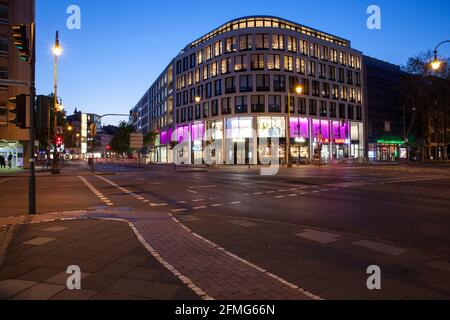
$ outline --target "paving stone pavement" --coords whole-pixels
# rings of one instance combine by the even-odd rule
[[[22,218],[0,219],[0,225],[27,223],[63,219],[119,219],[128,222],[138,238],[159,262],[176,276],[199,296],[203,299],[234,300],[317,300],[321,298],[293,284],[226,251],[222,248],[192,232],[167,213],[149,212],[126,212],[110,209],[104,211],[80,212],[46,215]],[[101,274],[105,277],[117,277],[132,271],[127,264],[123,265],[119,263],[113,267],[106,267]],[[154,298],[157,292],[170,296],[174,290],[171,286],[162,285],[156,290],[149,287],[145,290],[146,298]],[[120,282],[117,286],[122,286],[133,293],[138,283]],[[103,257],[102,254],[96,254],[92,259],[108,260],[108,256]],[[125,242],[121,239],[116,237],[118,251]],[[101,298],[113,298],[113,296],[100,295]],[[52,286],[45,290],[55,290]],[[75,241],[71,246],[75,245],[80,241]]]
[[[19,300],[107,300],[124,299],[177,300],[201,300],[196,294],[156,260],[140,243],[127,223],[116,221],[90,220],[73,220],[21,225],[16,226],[3,266],[0,270],[0,300],[8,299]],[[81,270],[81,290],[69,290],[66,283],[69,276],[66,272],[70,265],[78,265]],[[6,228],[0,228],[0,237]]]

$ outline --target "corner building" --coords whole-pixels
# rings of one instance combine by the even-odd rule
[[[205,130],[213,129],[218,140],[230,139],[235,145],[235,153],[224,148],[215,155],[219,163],[223,163],[227,157],[234,157],[235,163],[257,164],[260,160],[258,155],[268,153],[258,145],[258,138],[279,138],[280,144],[278,152],[281,159],[285,159],[285,147],[290,106],[290,128],[291,156],[301,161],[321,157],[323,161],[337,161],[351,158],[361,159],[366,157],[367,144],[366,137],[367,126],[362,53],[351,48],[350,41],[279,18],[257,16],[233,20],[186,46],[170,64],[132,110],[137,116],[130,120],[142,133],[153,131],[158,132],[156,147],[150,152],[151,162],[172,162],[171,147],[171,137],[175,131],[178,142],[187,142],[192,162],[201,161],[202,151],[208,142],[202,141]],[[299,95],[295,89],[300,85],[304,91]]]

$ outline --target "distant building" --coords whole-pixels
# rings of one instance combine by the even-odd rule
[[[29,151],[28,147],[29,133],[27,129],[20,129],[9,122],[15,117],[9,111],[14,107],[8,103],[9,98],[14,97],[20,94],[29,94],[29,88],[21,86],[9,86],[5,84],[1,84],[1,80],[10,80],[31,81],[31,64],[20,60],[17,50],[14,45],[12,27],[22,24],[30,24],[35,21],[35,0],[2,0],[0,3],[0,154],[6,157],[10,154],[13,154],[12,167],[28,167]]]
[[[366,80],[366,99],[368,107],[368,127],[369,159],[373,161],[396,161],[405,155],[404,119],[403,110],[399,88],[402,74],[400,66],[396,65],[366,56],[363,57]]]
[[[73,129],[71,133],[72,137],[72,141],[74,141],[74,149],[77,154],[84,155],[96,149],[95,138],[98,132],[101,132],[102,128],[101,118],[100,115],[83,113],[80,111],[75,110],[74,114],[67,117],[67,122],[71,125]]]
[[[362,53],[352,47],[349,40],[277,17],[253,16],[230,21],[189,44],[174,58],[131,111],[130,121],[139,132],[145,133],[152,131],[157,133],[156,146],[149,152],[153,162],[172,162],[171,144],[181,141],[189,145],[183,153],[193,162],[202,161],[204,149],[208,142],[203,139],[205,131],[214,131],[215,140],[220,146],[215,154],[217,163],[221,164],[233,157],[235,163],[258,164],[261,159],[260,155],[266,151],[259,138],[280,138],[280,147],[275,152],[286,160],[285,149],[289,138],[291,147],[290,154],[297,159],[321,158],[325,161],[337,161],[352,158],[365,158],[367,153],[366,128],[367,117],[364,96],[364,78],[362,66]],[[245,145],[245,151],[236,152],[230,145],[237,149],[238,144]],[[296,94],[295,88],[300,84],[303,88],[302,94]],[[291,137],[286,137],[289,125]],[[290,123],[286,120],[290,112]]]

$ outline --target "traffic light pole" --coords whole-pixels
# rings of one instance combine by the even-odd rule
[[[36,215],[36,187],[35,164],[35,99],[36,94],[35,81],[35,55],[36,51],[35,46],[36,41],[35,40],[35,24],[31,23],[30,27],[31,31],[31,58],[30,62],[31,68],[30,96],[29,117],[30,121],[29,140],[30,166],[29,189],[29,215]]]

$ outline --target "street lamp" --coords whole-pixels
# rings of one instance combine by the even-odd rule
[[[290,142],[291,136],[290,124],[291,114],[291,91],[289,87],[288,89],[288,111],[287,115],[286,132],[285,154],[286,161],[286,165],[289,169],[290,168],[292,167],[291,158],[291,140]],[[301,95],[303,92],[303,87],[299,85],[297,85],[294,89],[294,90],[297,95]]]
[[[55,43],[52,50],[54,57],[54,123],[53,127],[54,137],[55,141],[58,133],[57,130],[57,112],[61,111],[58,103],[57,84],[57,72],[58,58],[62,53],[62,48],[59,42],[59,33],[57,30],[56,34]],[[59,155],[55,144],[52,170],[52,174],[59,174],[60,170],[58,166],[58,161]]]
[[[450,40],[445,40],[437,45],[434,51],[434,58],[433,62],[430,63],[431,68],[435,71],[438,71],[441,67],[442,66],[442,62],[438,57],[438,48],[443,44],[449,42],[450,44]]]
[[[202,102],[201,101],[201,97],[200,96],[196,96],[195,98],[195,102],[198,103]]]

